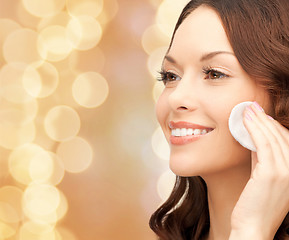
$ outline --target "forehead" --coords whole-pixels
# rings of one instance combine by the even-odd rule
[[[218,15],[214,10],[209,7],[202,5],[193,11],[183,22],[179,27],[175,34],[170,50],[170,54],[175,54],[185,56],[189,54],[201,54],[216,51],[228,51],[233,52],[232,48],[228,40],[224,29],[221,20]]]

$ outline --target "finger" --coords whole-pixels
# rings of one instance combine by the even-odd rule
[[[261,130],[259,121],[257,117],[251,108],[247,107],[244,113],[244,123],[256,147],[257,151],[257,155],[258,161],[262,164],[268,165],[268,164],[272,165],[271,160],[275,157],[273,153],[271,144],[268,138],[264,132],[264,130]]]
[[[287,167],[289,170],[289,130],[283,126],[277,121],[273,119],[271,121],[275,126],[277,130],[282,138],[282,141],[280,141],[281,146]]]
[[[275,169],[274,172],[278,169],[278,173],[281,169],[283,171],[284,167],[287,168],[286,162],[284,159],[284,155],[277,138],[275,136],[268,128],[268,127],[257,115],[265,114],[262,110],[258,109],[257,112],[254,112],[251,107],[248,107],[245,112],[246,120],[252,120],[250,121],[246,121],[247,128],[256,146],[258,159],[259,162],[266,166],[266,171],[268,176],[272,174],[272,170]]]
[[[283,164],[285,164],[287,168],[289,166],[289,162],[288,158],[289,154],[289,145],[287,140],[287,136],[284,136],[288,134],[288,130],[286,129],[287,131],[276,126],[277,125],[276,121],[273,120],[269,118],[268,117],[265,113],[263,109],[255,102],[251,107],[252,111],[253,110],[257,117],[263,124],[260,125],[260,128],[264,131],[266,131],[266,135],[272,144],[277,151],[281,150],[283,157],[278,157],[275,161],[279,162],[281,163],[282,161],[282,165],[278,164],[280,167],[284,166]]]

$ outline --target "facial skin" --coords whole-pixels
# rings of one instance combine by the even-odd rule
[[[167,81],[166,86],[158,101],[156,108],[157,117],[168,142],[170,142],[171,130],[169,126],[170,121],[178,122],[183,121],[205,126],[214,129],[209,133],[202,136],[196,141],[180,145],[170,143],[170,166],[173,172],[180,176],[206,176],[226,171],[235,168],[245,168],[250,169],[250,151],[244,148],[231,136],[228,126],[228,118],[233,107],[237,104],[244,101],[256,101],[263,107],[266,112],[270,112],[269,99],[268,94],[251,78],[244,71],[240,65],[227,38],[220,19],[215,11],[208,7],[202,5],[191,13],[180,26],[176,33],[171,47],[164,60],[162,68],[164,77],[175,81]]]

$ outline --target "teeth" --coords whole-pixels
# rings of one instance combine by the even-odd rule
[[[193,135],[193,131],[195,130],[191,129],[187,129],[187,135]]]
[[[175,136],[181,136],[181,130],[179,129],[175,129]]]
[[[182,128],[181,131],[181,136],[186,136],[187,135],[187,131],[186,128]]]
[[[206,134],[207,132],[206,128],[205,130],[204,128],[201,132],[202,135]]]
[[[178,137],[182,136],[199,135],[204,135],[211,131],[208,129],[194,129],[188,128],[190,129],[182,128],[178,128],[176,129],[172,129],[171,134],[172,136],[176,136]]]
[[[201,134],[201,130],[199,129],[195,129],[194,131],[194,135],[200,135]]]

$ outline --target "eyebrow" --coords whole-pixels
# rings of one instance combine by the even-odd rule
[[[200,59],[201,62],[208,60],[216,56],[217,55],[224,54],[228,54],[234,56],[235,56],[232,52],[222,51],[217,51],[213,52],[207,53],[203,55],[202,56]],[[167,55],[163,58],[166,60],[172,63],[177,63],[175,59],[168,55]]]

